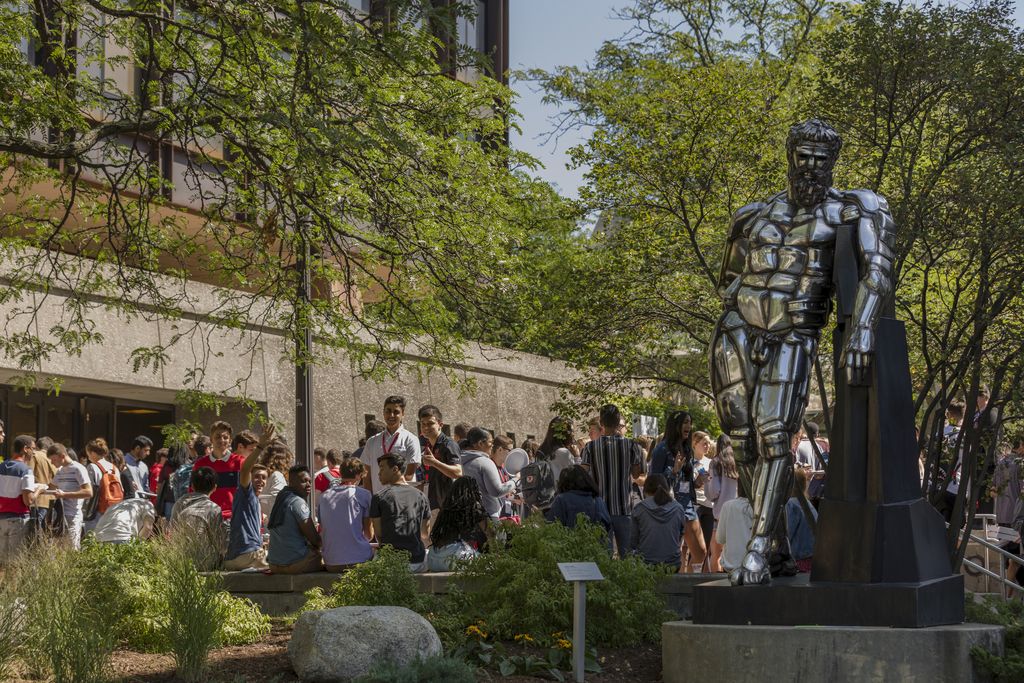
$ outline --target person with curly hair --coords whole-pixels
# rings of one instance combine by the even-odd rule
[[[260,463],[267,468],[269,475],[267,483],[260,497],[260,502],[263,513],[268,516],[273,508],[278,493],[287,486],[289,469],[294,465],[294,455],[285,443],[276,440],[266,448],[261,457]]]
[[[428,558],[428,570],[443,572],[450,571],[454,560],[475,558],[488,539],[486,534],[489,517],[483,507],[481,495],[476,479],[469,476],[461,476],[454,480],[446,498],[445,506],[441,508],[430,534],[431,548]]]

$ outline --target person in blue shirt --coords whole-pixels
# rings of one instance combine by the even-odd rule
[[[267,522],[270,538],[267,561],[273,574],[296,574],[323,570],[320,552],[321,538],[313,522],[307,501],[312,487],[312,481],[308,467],[304,463],[290,467],[288,473],[288,484],[277,496]]]
[[[269,424],[254,448],[246,455],[239,472],[239,484],[232,502],[232,513],[227,550],[223,564],[224,570],[233,571],[253,569],[263,570],[268,568],[266,551],[263,547],[262,536],[262,514],[259,497],[268,480],[269,472],[267,467],[257,463],[261,454],[274,437],[274,426]]]

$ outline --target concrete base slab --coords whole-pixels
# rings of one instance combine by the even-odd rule
[[[825,681],[832,683],[896,682],[903,683],[981,683],[988,680],[974,665],[969,651],[976,645],[1001,656],[1004,651],[1004,632],[1002,627],[977,624],[966,624],[907,629],[876,627],[815,626],[811,627],[704,625],[682,621],[664,623],[662,627],[663,683],[728,683],[750,681]]]
[[[958,624],[964,622],[964,600],[963,575],[954,575],[917,583],[847,583],[809,582],[807,573],[796,576],[775,578],[770,585],[734,587],[726,579],[700,584],[694,588],[692,622],[703,624],[725,624],[786,626],[817,625],[908,628]]]

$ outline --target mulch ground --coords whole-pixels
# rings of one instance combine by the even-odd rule
[[[210,654],[209,683],[293,683],[299,680],[291,668],[287,655],[287,648],[291,627],[275,621],[272,632],[261,641],[250,645],[219,648]],[[639,647],[601,650],[598,655],[603,671],[599,674],[587,674],[586,681],[596,683],[657,682],[661,679],[661,654],[659,645],[644,645]],[[172,683],[178,680],[175,676],[173,659],[169,655],[147,654],[120,649],[114,654],[111,666],[111,678],[126,683]],[[549,679],[522,676],[503,677],[496,672],[480,671],[479,680],[507,683],[530,683]],[[571,673],[565,676],[568,681],[571,677]]]

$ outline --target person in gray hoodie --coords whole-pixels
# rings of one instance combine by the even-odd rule
[[[516,489],[517,479],[513,478],[503,483],[496,465],[489,455],[494,440],[488,431],[475,426],[469,432],[467,439],[467,448],[463,449],[461,461],[463,475],[476,479],[480,490],[484,510],[491,519],[498,520],[502,507],[502,498]]]
[[[633,509],[631,517],[631,529],[632,551],[649,564],[666,566],[678,571],[681,564],[680,546],[686,521],[686,515],[683,507],[672,498],[666,478],[660,474],[652,474],[647,477],[643,490],[645,497],[643,501]]]

